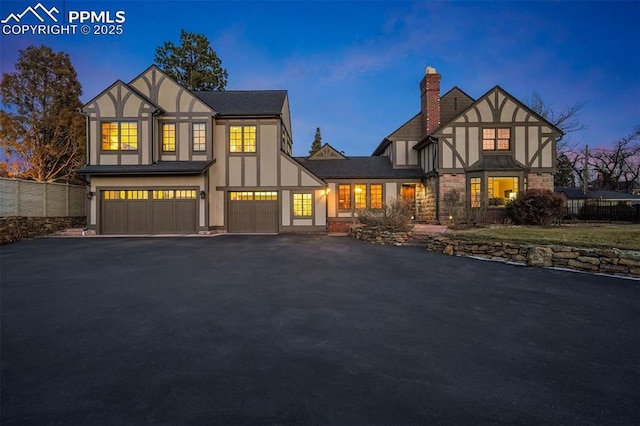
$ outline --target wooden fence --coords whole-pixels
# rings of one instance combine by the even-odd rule
[[[59,183],[43,183],[16,179],[0,178],[0,217],[81,217],[86,215],[86,187],[82,186]]]

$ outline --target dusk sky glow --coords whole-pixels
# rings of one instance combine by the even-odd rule
[[[497,84],[524,102],[535,90],[556,109],[579,102],[584,103],[580,118],[587,128],[570,137],[579,145],[603,146],[630,133],[633,127],[640,124],[640,1],[580,2],[541,1],[525,2],[294,1],[230,2],[194,1],[40,1],[45,7],[65,10],[126,11],[122,35],[59,35],[1,34],[1,72],[12,72],[20,50],[32,45],[46,45],[69,54],[83,88],[82,101],[88,101],[117,80],[130,81],[153,63],[155,49],[165,41],[179,42],[180,28],[207,36],[229,74],[227,90],[286,89],[289,93],[293,126],[294,156],[307,155],[317,126],[321,128],[323,141],[350,155],[370,155],[381,140],[420,111],[419,83],[427,65],[435,67],[442,76],[442,94],[456,85],[476,99]],[[36,5],[38,1],[1,1],[0,18]]]

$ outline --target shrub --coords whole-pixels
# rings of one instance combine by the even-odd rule
[[[530,189],[515,200],[508,203],[506,207],[506,214],[515,224],[532,225],[548,225],[559,220],[563,215],[565,211],[563,198],[549,190],[537,189]]]
[[[363,209],[358,211],[358,217],[361,224],[368,226],[374,226],[387,231],[395,232],[408,231],[412,228],[411,219],[414,212],[414,205],[412,200],[397,198],[385,204],[382,209]]]

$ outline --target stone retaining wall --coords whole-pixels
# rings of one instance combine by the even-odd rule
[[[640,278],[640,251],[609,249],[590,249],[550,245],[539,246],[497,242],[482,243],[449,238],[444,236],[434,236],[427,241],[426,246],[429,251],[437,252],[452,255],[483,258],[500,261],[521,263],[530,266],[553,267],[560,267],[592,272],[632,276]]]
[[[38,237],[54,233],[58,231],[70,228],[81,228],[85,226],[86,222],[86,217],[32,217],[15,216],[11,217],[0,217],[0,244]]]
[[[351,226],[348,233],[354,238],[364,241],[376,244],[401,246],[406,244],[412,237],[412,232],[394,232],[381,229],[377,227]]]

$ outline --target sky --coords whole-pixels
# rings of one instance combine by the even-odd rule
[[[33,34],[1,24],[0,47],[1,73],[12,73],[20,51],[31,45],[46,45],[69,54],[83,88],[82,102],[89,101],[116,80],[130,81],[153,63],[155,49],[166,41],[179,42],[180,29],[206,35],[228,73],[227,90],[287,89],[289,94],[295,156],[307,155],[317,127],[321,128],[322,140],[348,155],[370,155],[381,141],[420,111],[419,83],[427,66],[435,67],[441,75],[441,94],[456,86],[476,99],[497,85],[524,102],[536,91],[554,110],[578,103],[583,104],[579,117],[586,129],[565,137],[579,146],[603,147],[629,134],[640,122],[640,1],[534,1],[467,2],[455,1],[161,1],[95,1],[69,1],[39,0],[47,10],[55,7],[67,21],[71,12],[108,12],[111,21],[120,16],[122,34],[81,34],[79,21],[75,34]],[[39,1],[1,1],[0,20],[36,6]],[[19,24],[40,24],[27,13]],[[85,22],[93,33],[95,23]]]

